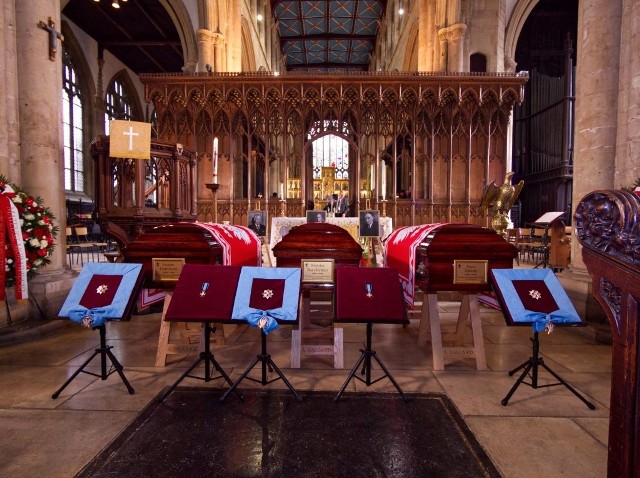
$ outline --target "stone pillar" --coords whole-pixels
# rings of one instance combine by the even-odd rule
[[[207,29],[198,29],[196,33],[198,45],[198,59],[199,71],[206,71],[206,64],[210,65],[212,70],[214,66],[214,48],[212,33]]]
[[[449,72],[461,72],[464,68],[464,41],[467,28],[466,24],[458,23],[448,28],[448,58],[447,67]]]
[[[574,163],[572,205],[572,214],[582,198],[588,193],[600,189],[612,189],[614,185],[618,107],[622,0],[591,0],[579,2],[578,19],[575,126],[574,133]],[[581,247],[575,237],[572,241],[571,265],[559,278],[581,316],[587,319],[598,319],[603,316],[602,310],[593,299],[592,282],[582,258]]]
[[[617,124],[618,118],[618,102],[621,17],[621,0],[591,0],[579,2],[578,21],[575,126],[573,191],[572,200],[573,209],[587,193],[600,189],[612,189],[614,184]],[[577,241],[572,242],[572,269],[586,270]]]
[[[60,40],[51,38],[49,32],[39,27],[39,22],[48,23],[49,16],[53,20],[55,30],[60,31],[60,0],[34,0],[29,2],[16,2],[16,58],[20,59],[17,72],[18,83],[17,88],[20,124],[20,159],[21,177],[19,183],[30,194],[41,197],[56,217],[61,228],[57,241],[58,245],[48,266],[40,271],[36,279],[29,281],[29,291],[32,298],[29,313],[31,317],[47,318],[56,316],[71,286],[74,276],[66,268],[65,239],[64,232],[66,212],[63,173],[63,143],[61,98],[62,82],[61,49]],[[56,46],[55,56],[50,60],[50,45]]]
[[[17,72],[18,68],[16,50],[15,2],[3,2],[0,12],[0,22],[4,26],[2,32],[2,45],[0,49],[0,98],[0,171],[7,177],[15,182],[20,181],[19,146],[18,95],[17,97],[18,83]]]
[[[618,102],[619,106],[617,138],[616,144],[614,189],[631,186],[640,175],[640,120],[639,116],[640,100],[640,56],[639,43],[636,39],[640,38],[640,24],[638,20],[640,12],[640,6],[637,2],[625,1],[622,12],[621,21],[621,37],[628,41],[622,41],[620,46],[619,83],[619,93]]]
[[[213,33],[211,37],[212,37],[213,48],[214,52],[214,72],[222,72],[226,71],[226,59],[224,53],[225,40],[224,35],[217,33]]]

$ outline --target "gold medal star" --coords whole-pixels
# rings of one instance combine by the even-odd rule
[[[273,291],[269,289],[267,289],[262,292],[262,294],[263,298],[268,299],[272,298],[274,295]]]

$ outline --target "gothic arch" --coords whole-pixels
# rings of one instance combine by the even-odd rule
[[[139,95],[137,93],[136,87],[127,69],[123,69],[113,75],[111,79],[108,82],[102,95],[106,95],[106,93],[114,81],[118,81],[124,85],[128,94],[128,99],[130,100],[132,109],[132,118],[138,121],[144,121],[144,111],[141,104]]]
[[[185,69],[191,72],[195,71],[198,60],[198,54],[196,34],[192,25],[189,13],[186,8],[182,0],[159,0],[159,2],[165,9],[173,21],[181,41]]]
[[[255,54],[251,37],[249,24],[246,18],[242,16],[241,21],[241,71],[257,71]]]
[[[514,61],[518,39],[521,31],[529,15],[540,0],[518,0],[513,10],[506,29],[504,49],[505,63],[505,70],[507,70],[507,59]]]

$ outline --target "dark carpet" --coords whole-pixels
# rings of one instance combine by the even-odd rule
[[[406,401],[396,394],[362,393],[345,393],[338,402],[333,402],[334,392],[303,392],[303,402],[298,402],[289,391],[243,390],[244,404],[231,394],[222,404],[217,401],[225,390],[200,388],[178,388],[162,403],[154,399],[129,426],[79,473],[80,477],[329,477],[465,477],[500,477],[499,473],[470,431],[448,396],[441,394],[406,394]]]

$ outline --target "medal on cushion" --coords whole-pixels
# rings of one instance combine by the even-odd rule
[[[203,282],[201,288],[200,297],[205,297],[207,291],[209,287],[209,283],[207,282]]]
[[[264,316],[259,319],[257,324],[258,326],[258,328],[263,329],[267,327],[268,325],[268,321],[266,317]]]
[[[373,297],[372,290],[373,289],[371,284],[367,283],[365,286],[366,295],[368,298],[372,298]]]

